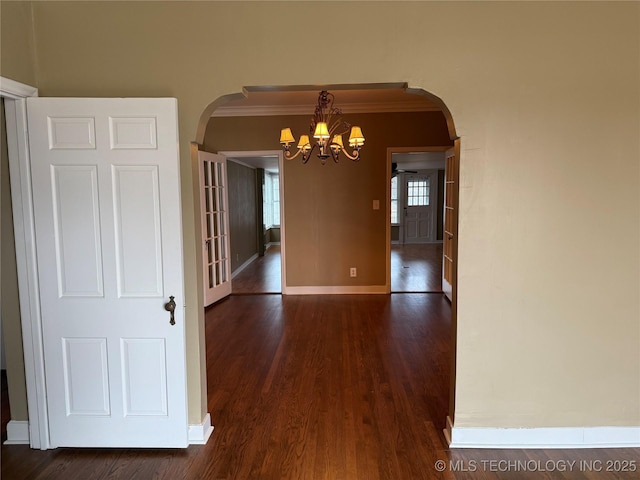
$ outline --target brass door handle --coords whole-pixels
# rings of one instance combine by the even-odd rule
[[[170,312],[170,323],[171,325],[175,325],[175,321],[174,314],[176,306],[176,304],[174,300],[174,296],[169,296],[170,300],[164,305],[164,309],[169,312]]]

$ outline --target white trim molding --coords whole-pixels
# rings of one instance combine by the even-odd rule
[[[210,414],[208,412],[204,418],[202,423],[194,425],[189,425],[188,432],[188,438],[189,444],[194,445],[202,445],[206,444],[214,430],[214,428],[211,424]]]
[[[227,106],[223,105],[215,109],[211,116],[216,117],[259,116],[307,115],[315,109],[315,105],[308,104],[306,105],[258,105],[236,106]],[[381,102],[361,104],[351,103],[341,104],[340,107],[344,114],[363,113],[391,113],[396,112],[405,113],[410,112],[441,111],[440,107],[436,105],[425,105],[424,101],[420,102],[413,101],[403,102],[396,102],[388,103]]]
[[[288,286],[286,289],[286,295],[314,295],[337,294],[386,294],[390,293],[386,285],[372,285],[370,286]]]
[[[554,448],[565,449],[588,448],[609,448],[640,447],[640,427],[566,427],[544,428],[490,428],[468,427],[451,427],[448,418],[445,434],[450,448],[516,448],[525,449],[540,448],[549,449]]]
[[[35,87],[29,86],[4,77],[0,77],[0,96],[5,99],[7,142],[9,161],[17,270],[25,369],[25,376],[29,422],[15,424],[18,430],[27,427],[29,433],[26,437],[33,449],[50,449],[44,367],[42,328],[41,322],[35,246],[35,233],[31,186],[26,103],[27,97],[38,97],[38,91]]]
[[[284,173],[284,159],[283,150],[265,150],[261,151],[221,151],[218,153],[228,158],[232,157],[235,161],[239,158],[270,156],[278,157],[280,208],[280,216],[281,222],[280,226],[281,264],[281,290],[282,294],[287,294],[287,279],[286,256],[286,244],[285,240],[286,236],[284,204],[285,177]]]
[[[4,77],[0,77],[0,90],[2,93],[2,97],[13,99],[22,99],[28,97],[38,97],[38,92],[37,88],[17,82],[11,79]]]
[[[29,421],[18,421],[12,420],[8,422],[6,429],[7,429],[7,439],[4,443],[4,445],[30,445],[29,425]]]

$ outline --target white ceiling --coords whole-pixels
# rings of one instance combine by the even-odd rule
[[[424,95],[407,92],[406,86],[399,84],[382,85],[381,88],[355,88],[351,89],[339,86],[333,88],[324,86],[306,87],[289,87],[285,90],[268,89],[260,87],[246,87],[243,98],[232,100],[216,109],[211,115],[215,117],[234,116],[299,115],[312,114],[317,102],[319,92],[323,89],[328,89],[335,97],[335,106],[341,108],[343,113],[400,112],[439,111],[440,107]]]
[[[409,152],[407,153],[392,153],[392,162],[397,163],[397,168],[401,170],[406,169],[412,170],[433,169],[445,169],[445,152]]]

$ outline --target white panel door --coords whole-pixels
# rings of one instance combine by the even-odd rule
[[[203,275],[205,307],[229,295],[231,291],[230,249],[228,207],[227,168],[226,157],[222,155],[198,151],[199,165],[200,195],[201,210]]]
[[[435,211],[437,180],[437,176],[432,173],[427,174],[415,174],[405,175],[404,242],[409,244],[434,242],[436,235]]]
[[[185,447],[187,443],[184,305],[177,115],[176,99],[84,99],[28,98],[28,114],[38,270],[44,344],[45,371],[51,445],[55,447]],[[173,316],[165,307],[171,295],[177,305]]]

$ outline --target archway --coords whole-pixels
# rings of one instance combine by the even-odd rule
[[[240,105],[246,107],[257,106],[251,103],[252,95],[262,97],[272,93],[277,100],[270,107],[282,106],[281,102],[288,95],[297,95],[307,92],[317,93],[320,88],[339,93],[342,98],[349,98],[349,94],[356,92],[368,92],[375,96],[376,93],[383,96],[390,91],[401,90],[407,99],[421,99],[437,107],[437,111],[444,117],[447,139],[450,143],[451,147],[447,157],[446,177],[447,187],[447,204],[451,214],[445,219],[448,236],[445,248],[450,259],[449,276],[451,283],[451,369],[449,403],[448,428],[450,428],[454,417],[455,407],[456,338],[457,334],[457,256],[458,243],[457,232],[458,219],[457,202],[459,187],[459,170],[460,142],[451,113],[442,99],[428,91],[418,88],[409,88],[405,83],[389,84],[334,85],[318,86],[313,85],[278,87],[244,87],[243,92],[220,97],[204,109],[198,124],[196,142],[200,147],[206,147],[206,134],[212,115],[217,110]],[[390,157],[384,156],[385,186],[389,189],[391,172]],[[386,236],[386,258],[389,259],[390,237],[387,229]],[[376,293],[389,293],[389,280],[387,271],[386,291],[381,290]],[[261,99],[260,107],[264,110],[268,105]],[[379,111],[394,111],[384,109],[383,104],[378,104]],[[325,293],[312,290],[298,293]],[[374,293],[370,291],[363,291],[358,293]],[[385,198],[389,198],[388,190]]]

